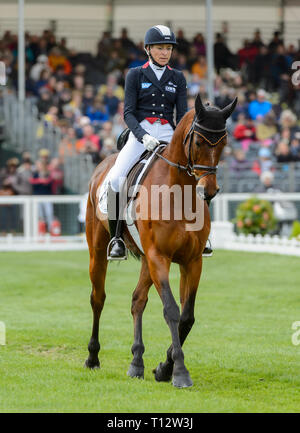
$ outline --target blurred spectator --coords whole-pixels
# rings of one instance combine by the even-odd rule
[[[253,121],[250,117],[246,117],[245,115],[241,113],[238,118],[238,122],[233,132],[234,137],[241,142],[242,148],[246,151],[247,151],[251,143],[256,140],[256,129]]]
[[[51,184],[52,194],[62,194],[63,192],[63,181],[64,177],[63,168],[61,164],[61,162],[59,158],[53,158],[50,163],[48,167],[50,176],[52,180]]]
[[[267,90],[271,90],[271,55],[268,50],[264,45],[260,45],[258,53],[253,62],[253,68],[251,77],[254,83],[258,86]]]
[[[105,122],[104,122],[101,129],[99,133],[99,135],[101,142],[106,138],[110,138],[115,139],[115,137],[113,133],[113,125],[111,121],[107,121]]]
[[[278,46],[283,44],[283,40],[280,37],[280,33],[279,31],[275,31],[273,34],[273,37],[268,46],[270,52],[274,52]]]
[[[44,70],[51,72],[51,70],[49,66],[48,59],[47,55],[42,54],[37,57],[37,61],[32,67],[30,71],[30,77],[32,80],[37,81],[40,79],[41,73]]]
[[[127,128],[127,126],[124,120],[124,102],[121,101],[120,103],[119,101],[117,113],[115,115],[112,120],[113,126],[112,130],[115,137],[118,138],[122,131]]]
[[[37,107],[39,112],[39,114],[45,114],[47,113],[49,109],[53,104],[52,98],[50,90],[45,87],[40,90],[40,98],[37,103]]]
[[[178,52],[187,56],[189,55],[190,46],[190,42],[185,38],[184,31],[181,29],[179,29],[177,33],[177,37],[176,38],[177,44],[178,44],[176,48]]]
[[[94,126],[102,127],[103,123],[109,120],[109,112],[107,108],[102,99],[98,98],[97,97],[94,101],[92,106],[87,108],[86,113],[87,118],[88,116]]]
[[[61,117],[66,120],[67,120],[70,125],[74,125],[76,117],[75,116],[75,110],[71,104],[67,104],[62,107],[62,115]],[[78,116],[78,111],[77,114]]]
[[[18,194],[19,188],[19,178],[17,172],[17,168],[20,161],[16,158],[12,158],[7,161],[5,168],[0,171],[0,196],[10,196]],[[6,204],[0,204],[0,231],[7,233],[13,233],[17,231],[18,221],[19,212],[18,205]]]
[[[84,90],[85,82],[84,76],[78,74],[73,77],[73,85],[75,90],[82,91]]]
[[[30,182],[30,178],[31,178],[34,170],[34,166],[31,158],[31,154],[28,152],[23,152],[21,165],[18,167],[17,172],[19,180],[19,183],[21,187],[19,189],[19,194],[29,195],[32,194],[32,186]]]
[[[188,67],[187,63],[187,59],[186,55],[179,53],[175,55],[175,53],[174,51],[172,58],[172,66],[177,69],[181,71],[186,71]]]
[[[78,153],[85,153],[90,154],[95,162],[99,160],[100,143],[100,139],[99,136],[94,133],[94,127],[91,125],[87,125],[83,127],[83,138],[77,141],[76,144],[76,149]]]
[[[217,32],[216,37],[216,41],[214,45],[214,50],[215,66],[218,74],[219,72],[220,74],[220,69],[223,68],[229,67],[233,69],[236,67],[235,62],[234,55],[231,53],[223,39],[221,34]]]
[[[272,104],[268,101],[266,99],[266,93],[263,89],[259,89],[257,92],[257,98],[249,104],[249,113],[252,119],[256,120],[258,116],[265,116],[272,108]]]
[[[103,140],[103,144],[100,154],[101,161],[102,160],[114,153],[118,152],[115,139],[111,137],[108,137]]]
[[[72,98],[69,104],[74,110],[75,118],[82,116],[82,109],[83,103],[82,98],[82,94],[80,91],[76,90],[75,89],[72,93]]]
[[[93,105],[94,97],[94,93],[93,88],[91,85],[87,85],[84,90],[82,102],[82,112],[85,114],[89,108]]]
[[[64,37],[62,37],[58,45],[58,47],[63,56],[66,56],[66,58],[69,54],[69,49],[67,47],[67,39]]]
[[[19,186],[19,178],[17,173],[17,169],[19,164],[19,160],[16,158],[10,158],[6,163],[6,167],[2,168],[0,172],[0,183],[1,195],[14,195],[18,194]]]
[[[270,149],[265,147],[261,147],[258,154],[259,158],[259,160],[260,172],[262,173],[266,171],[270,171],[271,170],[273,166],[272,155]]]
[[[274,174],[270,171],[264,171],[260,176],[260,180],[261,184],[257,187],[255,192],[262,193],[266,193],[274,189],[273,182],[274,184]]]
[[[290,150],[288,142],[288,140],[284,139],[279,142],[275,151],[278,163],[285,163],[289,162],[296,161],[300,158],[299,157],[294,155]]]
[[[107,89],[108,87],[112,89],[113,95],[117,97],[120,101],[124,101],[124,90],[118,83],[116,74],[110,73],[112,74],[108,74],[106,84],[101,85],[99,88],[98,92],[98,96],[103,96],[107,93]]]
[[[251,42],[251,46],[252,45],[258,48],[264,46],[264,44],[261,37],[261,33],[259,29],[254,32],[254,36]]]
[[[109,54],[109,52],[111,48],[112,44],[112,39],[111,35],[109,31],[104,31],[101,39],[98,43],[98,48],[97,57],[100,58],[104,57],[105,59]]]
[[[50,71],[46,69],[42,69],[40,75],[38,79],[35,83],[34,86],[34,93],[37,95],[39,95],[40,91],[44,88],[46,88],[51,75]]]
[[[262,121],[257,122],[256,131],[256,135],[257,139],[261,141],[275,137],[275,136],[277,132],[277,126],[276,117],[273,111],[269,111],[262,119]]]
[[[116,95],[115,97],[114,91],[112,86],[107,86],[106,92],[104,95],[103,101],[105,105],[107,108],[109,115],[110,118],[114,116],[117,112],[118,108],[118,105],[120,101]]]
[[[297,161],[300,161],[300,139],[299,135],[300,133],[296,133],[295,137],[291,140],[290,152],[293,157],[296,158]]]
[[[231,171],[240,176],[241,177],[243,176],[243,172],[245,172],[245,170],[250,170],[252,165],[246,158],[246,153],[241,149],[236,149],[233,154],[234,158],[231,163],[230,167]]]
[[[58,66],[63,66],[63,68],[65,75],[69,75],[71,73],[72,69],[72,68],[71,64],[67,58],[63,55],[58,47],[54,46],[51,51],[48,58],[49,58],[49,64],[51,68],[55,73],[56,71]]]
[[[253,63],[256,56],[257,56],[258,50],[257,46],[251,44],[249,40],[245,38],[243,45],[243,49],[242,47],[239,51],[238,49],[239,65],[240,69],[245,64],[251,64]]]
[[[59,145],[59,154],[61,162],[63,163],[66,156],[68,157],[72,157],[73,156],[77,153],[76,148],[76,144],[77,140],[76,136],[75,129],[71,127],[68,127],[65,135],[63,135],[62,139]]]
[[[288,137],[290,140],[292,136],[296,133],[300,131],[300,129],[298,125],[297,124],[297,116],[289,109],[285,109],[287,110],[283,110],[280,116],[279,123],[281,127],[281,133],[284,131],[288,131]]]
[[[32,191],[33,195],[52,195],[52,180],[49,169],[49,158],[50,154],[47,149],[41,149],[39,152],[39,159],[35,165],[35,169],[30,180],[31,185],[32,183]],[[49,232],[53,219],[53,204],[50,202],[39,202],[38,208],[39,220],[47,222],[47,227]]]
[[[121,45],[124,50],[128,53],[132,50],[135,50],[135,45],[131,39],[129,39],[128,35],[128,31],[126,28],[122,28],[120,38]]]
[[[200,56],[205,56],[206,54],[206,48],[204,38],[202,34],[203,33],[198,33],[194,38],[193,42],[193,46],[195,47],[197,55]]]
[[[200,80],[202,80],[206,78],[207,74],[207,65],[206,60],[204,56],[199,55],[197,61],[192,66],[191,70],[192,74],[196,74]]]

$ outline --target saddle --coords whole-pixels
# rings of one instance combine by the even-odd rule
[[[159,154],[164,150],[168,143],[160,140],[160,145],[156,148],[154,152],[149,151],[147,150],[142,154],[140,158],[134,165],[129,172],[127,176],[127,184],[125,184],[126,190],[123,190],[122,193],[126,194],[127,200],[127,204],[129,203],[130,199],[134,199],[138,191],[138,187],[141,185],[147,174],[155,162],[158,158],[157,154]],[[130,194],[130,191],[134,191],[136,192],[134,194]]]
[[[123,148],[126,143],[127,140],[130,133],[130,129],[128,128],[127,128],[123,130],[123,131],[120,135],[117,141],[117,148],[119,151]]]
[[[164,142],[160,142],[160,145],[156,148],[154,152],[146,151],[142,154],[140,158],[137,162],[132,168],[128,174],[127,178],[127,182],[124,186],[122,192],[124,199],[124,204],[126,196],[126,208],[125,215],[126,224],[130,234],[140,251],[144,253],[141,243],[138,231],[134,223],[135,222],[134,211],[134,201],[136,198],[139,188],[146,176],[149,171],[158,157],[157,155],[163,151],[168,143]]]

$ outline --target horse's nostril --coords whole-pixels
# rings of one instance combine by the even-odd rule
[[[212,200],[217,194],[219,190],[220,189],[216,189],[216,191],[212,194],[208,194],[205,190],[204,192],[204,196],[205,200]]]

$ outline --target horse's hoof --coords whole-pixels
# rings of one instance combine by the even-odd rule
[[[179,388],[185,388],[193,386],[193,383],[190,377],[189,373],[185,373],[185,374],[173,376],[172,383],[173,386]]]
[[[139,367],[132,364],[130,364],[130,366],[127,372],[127,375],[133,378],[145,379],[144,378],[144,367]]]
[[[100,369],[100,364],[99,360],[95,361],[90,361],[92,360],[87,359],[84,364],[85,369],[86,368],[93,369]]]
[[[172,376],[173,366],[167,366],[167,367],[162,363],[160,363],[157,367],[157,368],[153,370],[153,372],[155,376],[155,380],[159,382],[168,382],[171,380]]]

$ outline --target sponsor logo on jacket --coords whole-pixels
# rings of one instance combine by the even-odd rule
[[[152,84],[152,83],[147,82],[143,82],[142,85],[142,89],[146,89],[150,87]]]
[[[166,91],[170,92],[175,93],[176,91],[175,87],[170,86],[166,86],[165,89]]]

